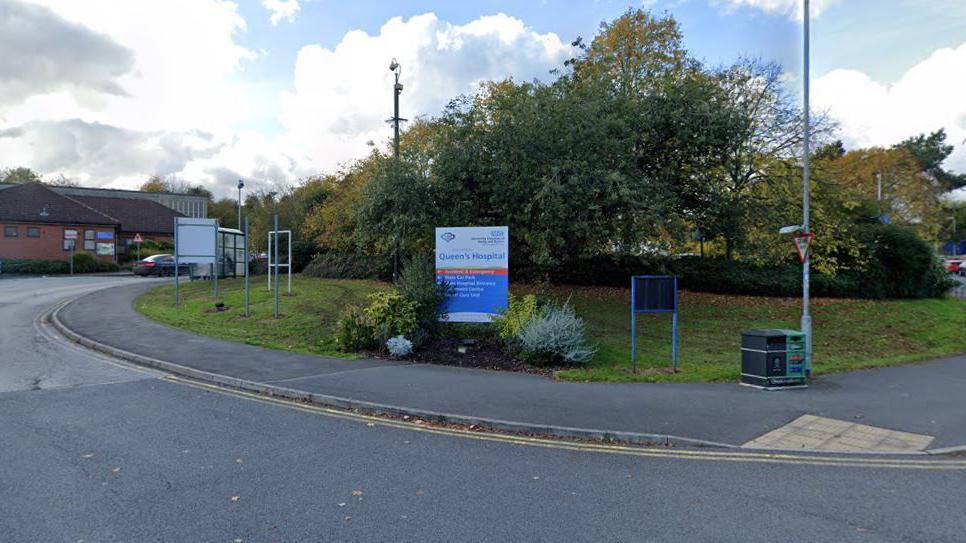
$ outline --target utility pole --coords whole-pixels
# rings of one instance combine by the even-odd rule
[[[244,181],[239,179],[237,184],[238,192],[238,198],[237,202],[238,212],[237,211],[238,219],[238,230],[242,230],[242,189],[244,186]]]
[[[808,234],[810,230],[810,176],[809,167],[811,130],[810,123],[810,57],[809,44],[810,24],[810,11],[809,0],[804,0],[804,14],[803,81],[804,140],[803,145],[803,233]],[[802,282],[803,294],[801,324],[801,330],[806,340],[806,377],[810,379],[813,353],[812,328],[812,319],[809,306],[810,268],[810,251],[806,251],[803,266]]]
[[[394,132],[394,155],[396,171],[398,174],[399,168],[399,139],[400,123],[407,120],[399,117],[399,97],[403,89],[403,85],[399,81],[401,73],[401,66],[394,57],[389,66],[390,71],[394,73],[395,79],[393,90],[394,102],[394,116],[388,121],[393,124]],[[400,248],[399,231],[395,233],[394,249],[393,272],[393,279],[394,283],[398,279],[399,269],[399,256]]]

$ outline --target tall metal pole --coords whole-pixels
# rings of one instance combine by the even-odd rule
[[[401,69],[394,58],[390,68],[394,73],[395,77],[394,90],[394,114],[393,118],[394,134],[394,151],[395,165],[397,176],[399,171],[399,134],[400,126],[399,107],[399,97],[403,89],[403,85],[399,81]],[[400,236],[398,230],[395,234],[394,247],[393,272],[393,282],[398,281],[399,269]]]
[[[804,6],[803,93],[804,129],[803,158],[803,232],[807,234],[810,230],[810,177],[809,166],[811,129],[810,124],[810,56],[809,45],[810,23],[810,11],[809,0],[804,0]],[[806,251],[803,266],[802,284],[803,292],[801,328],[806,340],[806,376],[810,378],[813,352],[812,321],[809,305],[810,269],[810,251]]]
[[[248,217],[245,217],[245,228],[244,232],[245,236],[245,244],[244,251],[245,265],[244,269],[245,277],[245,312],[246,318],[250,318],[250,286],[249,263],[250,258],[249,247],[249,222]]]
[[[279,286],[279,277],[278,273],[279,253],[278,249],[279,243],[278,235],[279,225],[279,220],[277,206],[276,204],[274,215],[274,219],[275,241],[273,249],[274,251],[274,257],[273,259],[275,263],[274,274],[274,319],[279,319],[279,295],[280,291]]]
[[[237,186],[238,190],[238,196],[237,205],[238,209],[237,213],[238,217],[238,229],[241,230],[242,228],[242,189],[244,186],[244,182],[240,179]]]

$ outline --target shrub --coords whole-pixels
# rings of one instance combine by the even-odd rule
[[[319,248],[312,242],[304,240],[292,240],[292,273],[301,273],[310,262],[312,262],[319,252]]]
[[[336,332],[336,340],[343,351],[356,351],[384,346],[390,337],[401,335],[412,335],[418,331],[416,303],[404,299],[398,292],[393,290],[373,293],[369,295],[369,305],[362,309],[354,306],[347,308],[337,323]]]
[[[530,321],[538,316],[538,306],[536,294],[528,294],[522,297],[518,297],[510,294],[506,311],[499,317],[493,319],[494,325],[498,332],[500,338],[508,342],[515,342],[519,338],[522,328]]]
[[[362,309],[355,306],[349,306],[338,320],[336,328],[336,340],[341,350],[348,352],[359,351],[375,347],[375,335],[373,327]]]
[[[415,303],[417,307],[417,326],[431,336],[437,330],[439,318],[443,316],[442,305],[449,289],[448,285],[436,283],[435,264],[428,258],[411,258],[405,265],[395,286],[396,289],[404,299]]]
[[[303,275],[325,278],[348,279],[369,279],[386,280],[391,277],[391,264],[388,260],[362,256],[346,253],[322,253],[315,257],[302,271]]]
[[[519,335],[520,355],[525,362],[537,365],[548,365],[560,363],[585,363],[590,361],[596,353],[598,347],[589,345],[586,339],[586,324],[576,313],[573,307],[568,302],[561,305],[551,305],[524,325]]]
[[[872,245],[875,257],[871,269],[867,270],[866,284],[873,282],[878,283],[883,289],[880,297],[903,298],[936,297],[941,296],[952,287],[951,281],[945,273],[939,273],[940,264],[927,243],[919,238],[911,229],[896,225],[882,225],[876,224],[873,228],[873,238]]]
[[[67,261],[35,260],[3,259],[0,263],[0,272],[7,274],[36,274],[40,275],[61,274],[69,273],[69,265]]]
[[[417,306],[414,302],[404,299],[399,292],[392,290],[373,293],[369,295],[369,304],[363,311],[366,317],[372,325],[375,333],[375,338],[381,345],[391,336],[411,334],[418,329],[417,314]]]
[[[66,260],[35,260],[3,259],[0,268],[0,272],[7,274],[52,275],[70,273],[70,263]],[[108,272],[120,270],[118,265],[112,262],[98,262],[90,255],[86,253],[76,253],[74,260],[74,273]]]
[[[413,346],[412,342],[401,335],[390,338],[387,340],[386,345],[387,349],[391,356],[398,358],[403,358],[410,355],[413,351]]]
[[[74,255],[73,260],[73,264],[75,273],[87,273],[96,271],[98,263],[94,257],[88,253],[84,252],[79,252]]]

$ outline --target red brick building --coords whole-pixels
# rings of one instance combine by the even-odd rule
[[[141,234],[144,239],[169,240],[173,239],[173,225],[177,212],[153,201],[103,197],[72,197],[60,194],[41,184],[29,183],[0,190],[0,259],[66,260],[72,251],[87,252],[101,261],[115,261],[128,250],[128,246],[136,234]]]

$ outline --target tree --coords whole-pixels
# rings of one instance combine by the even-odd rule
[[[882,213],[889,213],[890,221],[915,227],[922,239],[935,240],[941,227],[941,196],[944,190],[935,179],[922,172],[921,164],[907,148],[900,146],[888,149],[878,148],[859,149],[851,151],[841,158],[829,163],[829,171],[844,188],[849,191],[856,200],[865,200],[873,211],[872,219]],[[882,181],[882,201],[877,201],[877,178],[880,174]]]
[[[672,77],[682,72],[691,63],[682,45],[682,35],[677,21],[670,15],[657,18],[644,9],[629,10],[611,22],[602,22],[598,33],[587,47],[578,39],[575,43],[582,51],[582,56],[567,62],[572,67],[577,80],[592,79],[605,79],[614,93],[620,95],[636,94],[640,95],[655,91]]]
[[[145,192],[159,193],[166,192],[171,192],[170,184],[159,176],[155,175],[152,176],[140,186],[139,190]]]
[[[803,133],[803,120],[801,112],[782,79],[782,70],[779,65],[752,60],[742,60],[730,67],[718,72],[716,77],[727,97],[727,102],[720,105],[727,113],[731,129],[727,132],[728,142],[722,146],[723,152],[717,159],[717,164],[702,174],[708,177],[705,207],[698,215],[705,224],[702,229],[709,237],[720,236],[725,240],[726,259],[731,260],[735,250],[743,244],[747,223],[754,220],[763,209],[758,203],[759,186],[785,175],[787,168],[795,164]],[[816,115],[813,126],[813,134],[818,141],[831,129],[828,120]]]
[[[966,174],[955,174],[944,169],[942,163],[954,151],[954,146],[945,143],[946,137],[945,129],[941,129],[927,135],[921,134],[907,139],[892,147],[896,149],[905,149],[916,159],[922,171],[928,174],[941,183],[948,190],[953,190],[960,187],[966,186]]]
[[[16,167],[14,168],[0,170],[0,182],[11,184],[19,184],[33,182],[42,182],[42,177],[29,168],[23,167]]]

